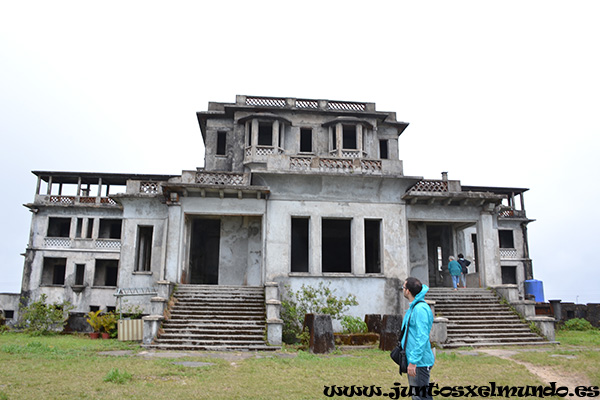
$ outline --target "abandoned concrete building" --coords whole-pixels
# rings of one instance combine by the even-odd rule
[[[139,304],[148,317],[162,312],[154,310],[152,300],[162,296],[160,287],[167,287],[165,298],[176,284],[222,287],[257,287],[267,291],[267,305],[277,305],[286,284],[293,290],[325,280],[339,295],[354,294],[360,304],[349,311],[354,315],[399,313],[406,305],[399,289],[404,278],[414,275],[432,287],[451,286],[446,268],[448,257],[462,252],[469,261],[468,287],[488,287],[506,284],[516,285],[520,299],[524,297],[524,281],[533,277],[526,230],[530,221],[524,212],[524,188],[464,186],[444,173],[438,180],[404,175],[399,153],[400,137],[409,124],[397,120],[395,112],[377,111],[374,103],[287,98],[258,97],[237,95],[235,103],[209,103],[208,110],[196,113],[205,147],[204,167],[174,175],[160,175],[32,171],[38,178],[33,202],[25,205],[32,211],[31,234],[26,252],[21,297],[35,300],[44,292],[50,301],[70,300],[76,313],[119,308],[117,292],[129,297],[130,304]],[[277,343],[281,336],[278,308],[266,313],[270,342]]]

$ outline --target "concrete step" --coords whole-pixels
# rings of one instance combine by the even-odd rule
[[[152,344],[144,347],[152,349],[168,351],[277,351],[282,348],[279,346],[270,346],[265,344],[259,345],[238,345],[234,344],[226,345],[202,345],[180,344]]]
[[[487,347],[510,346],[537,346],[552,345],[559,344],[559,342],[542,340],[543,341],[527,341],[506,343],[502,342],[487,341],[482,341],[478,343],[466,343],[458,342],[446,343],[442,345],[442,348],[447,349],[457,348],[464,347]]]

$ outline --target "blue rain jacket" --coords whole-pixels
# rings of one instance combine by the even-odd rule
[[[435,359],[432,351],[429,337],[433,321],[433,315],[431,309],[428,304],[423,301],[417,304],[420,300],[424,300],[425,295],[429,289],[428,285],[423,285],[421,291],[410,304],[409,308],[405,314],[402,323],[402,328],[405,332],[404,336],[402,339],[402,345],[406,352],[408,362],[414,364],[418,367],[429,367],[434,365]],[[407,338],[405,326],[410,318],[410,324]]]

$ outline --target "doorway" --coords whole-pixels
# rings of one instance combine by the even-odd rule
[[[429,281],[429,286],[436,287],[451,286],[449,273],[447,269],[448,258],[452,253],[452,228],[450,225],[438,224],[427,225],[427,243],[428,259]]]
[[[218,284],[219,276],[220,241],[221,233],[221,223],[220,219],[198,218],[192,220],[191,229],[189,267],[191,284]]]

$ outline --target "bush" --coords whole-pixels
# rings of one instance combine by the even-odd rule
[[[27,333],[35,335],[44,335],[56,333],[62,331],[66,325],[69,316],[69,312],[74,307],[68,302],[50,304],[46,304],[47,296],[41,293],[39,300],[32,303],[23,309],[21,317],[20,327]]]
[[[562,325],[561,330],[581,331],[585,331],[592,330],[596,329],[590,322],[582,318],[576,318],[568,320]]]
[[[113,338],[117,336],[117,323],[118,319],[117,315],[113,312],[109,312],[99,317],[100,323],[104,331],[110,335]]]
[[[315,287],[308,285],[302,285],[300,290],[293,292],[287,285],[282,301],[283,341],[288,344],[297,343],[302,334],[302,330],[305,314],[328,314],[334,319],[339,320],[349,307],[359,305],[355,296],[351,294],[343,298],[336,296],[335,291],[323,282],[321,282]]]
[[[368,329],[367,325],[362,319],[358,317],[348,316],[344,316],[342,320],[341,319],[341,324],[343,329],[343,333],[366,333]]]

